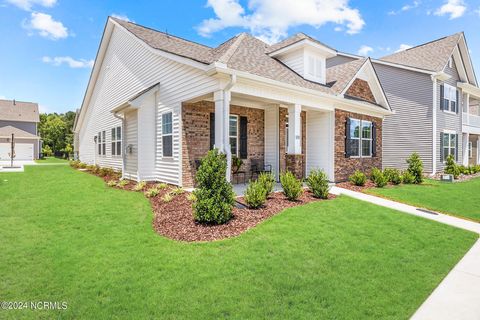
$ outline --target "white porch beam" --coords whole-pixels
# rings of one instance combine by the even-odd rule
[[[290,106],[289,106],[288,110],[289,114],[288,125],[289,126],[288,131],[288,154],[302,154],[301,145],[301,104],[295,104]]]
[[[469,162],[469,152],[468,148],[469,144],[469,133],[463,133],[462,149],[463,153],[462,154],[463,156],[462,163],[464,166],[468,166]]]

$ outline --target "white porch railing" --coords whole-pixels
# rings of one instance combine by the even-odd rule
[[[466,125],[477,127],[480,127],[480,116],[471,114],[463,113],[463,124]]]

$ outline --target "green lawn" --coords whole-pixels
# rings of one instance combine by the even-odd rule
[[[409,204],[469,219],[480,222],[480,178],[476,178],[468,181],[453,183],[440,182],[435,180],[427,180],[423,185],[403,185],[392,187],[388,187],[381,189],[369,189],[368,193],[378,195]]]
[[[67,160],[53,157],[46,157],[43,159],[35,160],[36,163],[65,163],[69,162]]]
[[[68,309],[62,311],[0,310],[1,319],[40,318],[108,319],[113,318],[211,319],[216,318],[251,319],[256,318],[313,319],[408,319],[477,239],[475,234],[345,197],[289,209],[236,238],[208,243],[180,243],[159,236],[152,229],[152,213],[148,202],[142,194],[107,188],[101,179],[65,166],[27,166],[24,173],[0,173],[0,276],[0,301],[67,301]]]

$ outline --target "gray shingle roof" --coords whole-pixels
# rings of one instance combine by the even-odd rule
[[[0,100],[0,120],[12,121],[33,122],[39,122],[39,111],[37,103],[16,101],[10,100]]]
[[[38,138],[38,136],[15,127],[11,126],[3,126],[5,127],[0,127],[0,137],[10,137],[13,133],[15,138],[30,138],[35,139],[33,138]]]
[[[336,51],[336,50],[317,40],[303,33],[297,33],[295,35],[275,44],[271,45],[267,53],[271,53],[293,44],[302,40],[303,40],[307,39],[319,44],[332,50]]]
[[[456,33],[456,34],[439,39],[402,51],[380,58],[380,60],[404,65],[427,70],[437,72],[442,71],[447,63],[455,47],[458,43],[463,33]]]

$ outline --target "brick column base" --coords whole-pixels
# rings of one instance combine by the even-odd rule
[[[286,154],[286,170],[292,172],[298,180],[299,179],[303,179],[304,175],[303,164],[304,159],[304,155],[302,154]]]

